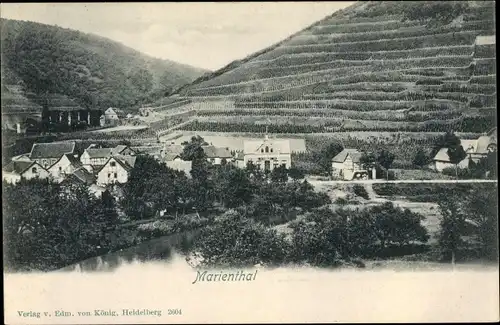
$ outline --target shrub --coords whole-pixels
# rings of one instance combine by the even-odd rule
[[[368,194],[364,186],[357,184],[356,183],[353,187],[353,190],[354,194],[367,200],[369,200],[370,199]]]

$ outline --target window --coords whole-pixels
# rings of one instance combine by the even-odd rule
[[[267,145],[265,148],[265,152],[268,153],[269,152],[269,148]]]
[[[37,173],[37,168],[35,167],[32,168],[32,173]]]
[[[261,153],[265,152],[264,151],[264,149],[261,149]]]
[[[59,167],[59,172],[63,171],[62,170],[62,167],[60,165]]]
[[[270,150],[271,154],[273,152],[273,148],[271,148]]]
[[[109,174],[108,172],[108,178],[112,177],[111,176],[110,172]]]
[[[110,162],[110,166],[113,167],[117,166],[116,165],[116,162],[112,161],[114,162]]]
[[[114,177],[116,180],[117,177],[117,173],[114,173]]]

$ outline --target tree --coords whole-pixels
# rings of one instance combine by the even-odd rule
[[[373,153],[369,152],[363,152],[360,158],[360,163],[363,169],[367,169],[368,170],[374,168],[376,164],[377,159],[375,155]]]
[[[297,181],[304,178],[305,175],[303,170],[299,168],[295,167],[292,166],[288,171],[289,176],[295,181]]]
[[[459,142],[458,144],[454,144],[448,147],[447,154],[451,163],[455,165],[456,180],[457,178],[458,180],[458,164],[467,157],[467,155],[462,146]]]
[[[377,161],[380,166],[381,166],[385,169],[387,181],[389,178],[389,169],[392,165],[393,162],[395,158],[395,155],[390,152],[386,150],[382,150],[378,153],[377,157]]]
[[[6,237],[5,254],[6,267],[15,270],[53,270],[86,258],[107,252],[110,247],[109,231],[117,224],[117,215],[108,199],[98,199],[88,191],[86,186],[75,183],[65,186],[48,181],[36,180],[22,180],[16,185],[3,183],[5,225],[3,233]]]
[[[438,203],[441,215],[440,228],[438,239],[444,258],[450,258],[452,265],[455,265],[457,251],[463,246],[464,242],[462,237],[466,227],[465,218],[460,206],[461,196],[454,191],[451,191],[439,198]]]
[[[223,166],[218,166],[214,168],[212,180],[214,191],[214,193],[220,202],[227,208],[234,208],[247,203],[251,200],[251,198],[253,187],[247,174],[244,170],[230,165]]]
[[[203,145],[207,145],[207,144],[202,137],[198,136],[193,136],[190,142],[184,142],[183,144],[184,146],[183,151],[180,156],[181,156],[181,159],[188,161],[202,160],[206,160],[206,155],[202,147]]]
[[[283,234],[278,234],[276,230],[264,227],[263,225],[251,219],[244,218],[241,214],[231,209],[222,216],[217,218],[213,224],[203,229],[194,244],[193,251],[194,255],[203,258],[202,264],[206,266],[229,267],[237,267],[252,266],[259,263],[265,265],[278,265],[286,262],[288,248],[288,244]]]
[[[136,163],[130,174],[128,181],[124,187],[124,198],[121,202],[125,209],[125,212],[136,219],[145,219],[153,217],[160,210],[166,210],[172,212],[183,208],[180,202],[187,199],[179,196],[184,192],[180,188],[187,182],[187,178],[185,174],[174,170],[159,162],[151,156],[141,156],[137,157]]]
[[[418,168],[422,168],[428,164],[429,164],[429,158],[426,153],[422,148],[419,148],[415,154],[415,155],[412,162],[413,164],[414,165],[420,167]]]
[[[405,5],[403,13],[403,21],[412,20],[416,20],[427,23],[429,27],[434,27],[451,23],[454,19],[467,12],[469,5],[467,1],[419,1],[417,2],[409,2]]]
[[[332,161],[333,157],[334,157],[344,149],[342,145],[338,143],[330,143],[322,149],[319,153],[319,157],[316,157],[316,161],[317,160],[321,170],[326,173],[330,173],[331,171],[332,165]]]
[[[372,220],[371,222],[372,230],[379,241],[382,249],[386,248],[387,244],[391,244],[401,246],[408,245],[410,242],[415,241],[426,242],[428,239],[427,229],[421,225],[421,221],[425,218],[422,215],[412,212],[408,209],[403,209],[394,205],[391,201],[386,203],[366,209],[362,212],[367,218]]]
[[[270,177],[273,182],[284,182],[288,181],[288,171],[285,166],[280,166],[278,167],[273,169],[270,174]]]
[[[498,260],[498,188],[496,184],[492,186],[490,185],[476,184],[470,192],[464,194],[463,214],[467,217],[468,223],[473,225],[476,231],[474,231],[480,245],[480,250],[481,256],[491,260]]]
[[[340,213],[331,211],[330,209],[320,209],[309,215],[306,221],[302,220],[290,225],[293,231],[291,240],[292,244],[291,259],[295,262],[305,262],[314,266],[327,267],[342,265],[345,260],[349,260],[352,255],[352,248],[348,239],[347,222],[347,218]]]

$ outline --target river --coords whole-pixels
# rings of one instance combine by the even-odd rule
[[[90,258],[57,270],[60,271],[91,272],[96,271],[100,272],[105,271],[112,271],[122,266],[138,262],[145,262],[152,261],[169,263],[175,256],[181,256],[187,249],[191,247],[194,237],[198,234],[199,230],[193,230],[182,232],[156,238],[142,243],[138,245],[95,257]]]

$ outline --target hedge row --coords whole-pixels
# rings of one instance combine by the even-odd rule
[[[335,33],[331,36],[328,34],[316,34],[312,37],[305,37],[294,39],[287,43],[287,45],[302,45],[321,44],[345,42],[352,42],[369,41],[383,39],[393,39],[423,36],[429,36],[452,32],[473,31],[488,31],[495,27],[494,26],[493,21],[486,20],[482,21],[476,21],[464,23],[461,27],[455,27],[445,26],[434,28],[429,28],[423,25],[407,29],[398,29],[387,31],[369,31],[357,33],[345,33],[339,34]]]
[[[418,92],[414,91],[404,91],[391,93],[387,92],[359,91],[352,91],[350,92],[335,92],[327,94],[309,94],[305,95],[305,98],[318,99],[332,99],[337,98],[341,99],[364,100],[393,101],[398,101],[402,100],[405,101],[426,100],[433,99],[441,99],[465,102],[469,100],[472,95],[471,94],[455,93],[452,92],[448,93],[425,92],[421,91]]]
[[[339,132],[349,130],[354,131],[358,130],[367,131],[376,131],[380,132],[387,131],[396,131],[393,127],[382,126],[372,127],[367,127],[362,124],[355,124],[347,126],[335,127],[316,125],[284,124],[262,124],[240,123],[206,122],[194,121],[192,123],[179,127],[180,130],[193,131],[234,132],[264,133],[267,125],[268,132],[273,133],[316,133]],[[495,125],[495,121],[488,117],[466,117],[452,123],[445,123],[438,121],[431,121],[424,124],[412,125],[396,130],[403,132],[445,132],[449,131],[468,132],[473,132],[478,133],[490,129]]]
[[[458,112],[441,111],[433,112],[418,112],[402,113],[391,111],[364,111],[366,112],[343,110],[321,110],[317,109],[303,110],[297,109],[293,110],[275,109],[237,109],[233,110],[206,110],[197,112],[199,116],[221,117],[236,116],[266,116],[301,117],[340,117],[359,120],[374,120],[422,122],[432,120],[443,120],[456,119],[462,115]]]

